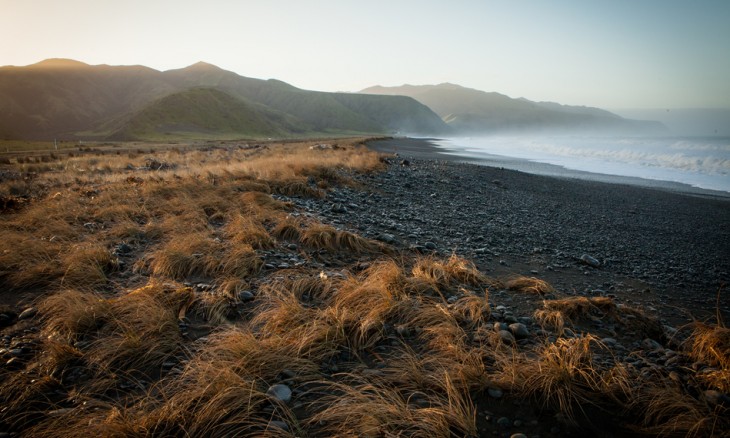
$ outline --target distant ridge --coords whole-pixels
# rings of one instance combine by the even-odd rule
[[[280,137],[315,135],[385,134],[399,133],[404,134],[437,135],[447,133],[451,130],[433,111],[409,97],[328,93],[302,90],[280,81],[248,78],[204,62],[199,62],[184,68],[162,72],[143,66],[127,66],[91,65],[68,59],[49,59],[29,66],[21,67],[10,66],[0,67],[0,138],[13,139],[146,139],[203,137],[207,138]]]
[[[443,83],[438,85],[406,85],[395,87],[376,86],[364,89],[361,93],[380,95],[399,95],[411,97],[429,107],[458,133],[463,134],[516,133],[530,132],[577,133],[652,134],[664,133],[668,130],[660,123],[625,119],[608,111],[596,108],[580,106],[570,106],[549,102],[535,102],[522,98],[514,99],[502,94],[472,89],[449,83]]]

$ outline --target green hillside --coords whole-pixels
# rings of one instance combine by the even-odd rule
[[[196,135],[225,136],[241,133],[250,133],[254,136],[290,136],[363,133],[377,134],[403,132],[431,135],[447,132],[449,128],[436,114],[413,99],[348,95],[302,90],[280,81],[247,78],[206,63],[198,63],[185,68],[162,72],[141,66],[93,66],[71,60],[55,59],[24,67],[0,67],[0,138],[34,140],[100,138],[110,136],[139,139]],[[221,94],[197,91],[190,93],[186,91],[202,88],[217,89]]]
[[[214,88],[193,88],[160,98],[134,114],[110,135],[111,138],[120,140],[163,139],[189,137],[195,138],[282,137],[306,132],[304,126],[290,116],[270,110],[263,106],[240,100]]]

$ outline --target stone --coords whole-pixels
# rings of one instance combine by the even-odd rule
[[[331,211],[334,213],[340,214],[344,214],[348,212],[347,208],[342,204],[341,203],[337,203],[332,206]]]
[[[497,421],[497,425],[498,425],[505,428],[511,426],[511,422],[509,418],[505,417],[500,417]]]
[[[248,290],[244,290],[239,293],[239,299],[243,302],[247,302],[251,301],[255,298],[253,293],[252,292]]]
[[[487,391],[489,396],[493,398],[498,399],[502,397],[503,396],[503,392],[501,389],[497,388],[488,388]]]
[[[510,434],[510,438],[527,438],[527,435],[526,435],[522,433],[516,433],[511,435]]]
[[[601,265],[600,261],[592,256],[587,254],[583,254],[580,258],[580,261],[584,264],[591,267],[596,268],[600,267]]]
[[[652,339],[648,338],[647,338],[643,340],[641,344],[644,349],[652,351],[663,351],[663,349],[662,345],[658,342]]]
[[[426,242],[425,242],[423,246],[428,250],[432,250],[431,251],[438,249],[437,248],[436,244],[430,241]]]
[[[269,424],[270,427],[280,429],[285,432],[289,432],[289,425],[285,422],[277,420],[271,420]]]
[[[503,322],[495,322],[494,325],[494,329],[498,332],[502,330],[509,330],[509,325]]]
[[[500,330],[499,333],[500,337],[502,341],[508,344],[512,344],[515,343],[515,338],[513,334],[509,331],[505,330]]]
[[[27,308],[22,312],[18,316],[18,320],[23,320],[31,318],[37,314],[37,309],[34,307],[31,307]]]
[[[517,339],[523,339],[529,337],[530,333],[526,325],[518,322],[516,322],[509,325],[509,329],[512,333]]]
[[[291,399],[292,395],[291,389],[287,385],[281,384],[275,384],[268,388],[266,394],[284,403],[288,403]]]
[[[395,238],[392,234],[382,233],[375,237],[377,238],[375,239],[388,244],[393,244],[397,243]]]

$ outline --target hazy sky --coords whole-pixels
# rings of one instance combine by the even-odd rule
[[[159,70],[178,68],[203,60],[245,76],[280,79],[301,88],[328,91],[356,91],[372,85],[430,84],[448,82],[516,97],[613,108],[730,107],[730,0],[512,0],[390,1],[372,0],[258,0],[169,0],[0,0],[0,65],[28,65],[50,57],[72,58],[91,64],[146,65]]]

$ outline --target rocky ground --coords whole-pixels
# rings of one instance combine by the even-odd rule
[[[444,254],[457,253],[475,261],[484,272],[499,277],[520,274],[545,279],[564,295],[609,296],[623,303],[641,305],[672,324],[682,324],[695,319],[714,319],[718,305],[726,321],[730,319],[730,300],[725,286],[730,280],[730,199],[704,197],[641,187],[538,176],[510,170],[462,163],[422,143],[410,150],[400,143],[401,155],[392,158],[386,172],[361,177],[362,188],[337,188],[322,200],[307,199],[296,201],[308,213],[322,217],[328,222],[360,232],[364,236],[427,252],[434,250]],[[396,140],[370,144],[375,150],[391,151]]]

